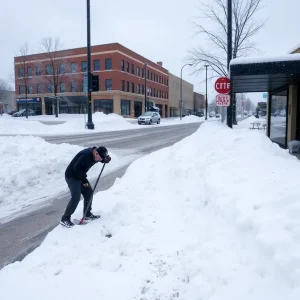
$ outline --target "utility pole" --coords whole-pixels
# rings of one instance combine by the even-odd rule
[[[87,60],[88,58],[87,65],[87,77],[88,97],[88,117],[87,128],[90,129],[94,129],[94,124],[92,121],[92,107],[91,94],[92,90],[91,61],[91,48],[90,37],[91,33],[90,28],[90,0],[87,0]]]
[[[227,0],[227,11],[228,9],[227,17],[228,15],[227,22],[227,64],[228,74],[230,74],[230,62],[232,58],[232,0]],[[231,128],[232,128],[233,124],[233,118],[232,109],[233,105],[232,96],[232,82],[231,85],[231,90],[229,94],[230,96],[230,104],[227,109],[227,126]]]
[[[207,116],[208,106],[207,91],[207,68],[210,66],[208,65],[203,66],[206,68],[206,113],[205,120],[207,120]]]

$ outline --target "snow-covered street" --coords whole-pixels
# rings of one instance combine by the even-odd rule
[[[27,213],[44,205],[49,203],[49,199],[53,198],[62,192],[68,190],[64,178],[64,173],[67,166],[76,153],[83,149],[85,146],[70,145],[69,143],[55,144],[48,143],[42,137],[32,136],[35,134],[46,135],[50,133],[57,138],[60,134],[67,133],[72,136],[81,132],[90,134],[91,136],[98,132],[110,132],[117,129],[120,130],[152,128],[152,132],[164,125],[142,126],[128,122],[123,118],[113,114],[107,115],[100,113],[95,113],[96,131],[80,129],[82,124],[78,122],[82,115],[66,115],[60,116],[60,122],[63,118],[67,123],[55,125],[45,125],[37,121],[50,119],[49,116],[44,116],[30,117],[27,121],[25,118],[15,119],[9,116],[0,119],[1,129],[12,134],[29,134],[29,136],[23,136],[19,135],[13,136],[0,136],[0,154],[2,162],[0,172],[0,177],[4,179],[0,181],[0,223]],[[113,152],[118,149],[114,149],[110,151],[112,159],[109,168],[105,173],[106,175],[119,169],[131,162],[141,155],[135,153],[134,149],[129,151],[119,151]],[[193,116],[183,118],[183,124],[203,121],[203,119]],[[94,178],[98,176],[100,166],[90,169],[89,178]],[[181,120],[171,119],[164,123],[171,125],[177,125]],[[145,144],[155,145],[161,141],[150,141]],[[100,139],[100,142],[107,144],[109,136],[104,139]],[[92,137],[88,144],[91,146],[96,145]],[[120,136],[117,140],[120,148]],[[139,135],[143,134],[139,130]]]
[[[59,226],[49,233],[43,244],[22,261],[4,267],[0,272],[0,286],[1,294],[12,299],[33,300],[42,297],[46,299],[88,297],[99,299],[142,299],[153,300],[158,299],[219,300],[223,299],[264,300],[300,299],[300,254],[299,187],[298,180],[300,173],[298,160],[269,140],[262,131],[248,129],[252,117],[242,122],[233,130],[217,122],[207,122],[201,125],[197,132],[172,146],[152,153],[134,161],[127,170],[124,176],[116,181],[113,187],[108,190],[97,193],[94,198],[93,211],[102,215],[101,219],[85,226],[68,229]],[[71,156],[78,150],[72,146],[60,145],[69,151]],[[62,149],[53,150],[50,158],[53,162]],[[42,142],[39,138],[31,138],[31,144]],[[81,217],[81,206],[74,215]],[[43,164],[44,174],[48,171],[47,165]],[[111,232],[112,238],[104,237]]]

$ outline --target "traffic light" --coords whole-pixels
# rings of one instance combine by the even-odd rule
[[[92,91],[94,92],[99,91],[99,75],[95,75],[91,74],[92,76]]]

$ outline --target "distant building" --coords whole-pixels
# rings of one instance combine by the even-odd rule
[[[205,96],[202,94],[195,92],[194,93],[194,106],[195,112],[200,112],[204,110],[205,108]]]
[[[15,92],[13,91],[4,90],[0,90],[0,108],[5,112],[12,110],[16,108],[15,97]]]
[[[169,90],[170,112],[170,117],[175,117],[180,115],[180,88],[181,78],[169,73]],[[194,113],[195,109],[194,108],[194,99],[193,84],[190,83],[184,80],[182,80],[182,90],[183,112],[184,116],[186,114]]]
[[[138,117],[145,109],[145,91],[147,91],[146,100],[148,107],[155,106],[159,108],[162,117],[168,116],[169,106],[169,77],[168,70],[162,67],[162,62],[155,63],[118,43],[91,46],[91,73],[99,75],[100,91],[92,93],[92,112],[116,113],[125,117]],[[40,53],[26,56],[27,71],[22,68],[23,57],[14,57],[15,73],[15,86],[18,109],[25,108],[25,89],[24,78],[28,77],[27,90],[27,98],[29,98],[29,108],[35,109],[43,114],[54,114],[56,102],[54,95],[55,86],[50,83],[51,75],[53,78],[54,69],[50,62],[49,56],[45,53]],[[56,62],[59,66],[57,93],[59,104],[59,113],[83,113],[87,106],[87,81],[85,76],[87,72],[87,48],[80,48],[63,50],[58,52]]]

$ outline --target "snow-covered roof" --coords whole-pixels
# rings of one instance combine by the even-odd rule
[[[280,56],[266,56],[248,57],[244,57],[238,58],[231,60],[230,65],[245,64],[263,63],[274,62],[294,61],[300,61],[300,53],[295,53],[297,54],[291,54]]]
[[[290,54],[299,49],[300,49],[300,43],[298,43],[298,44],[291,49],[290,49],[288,53]]]

